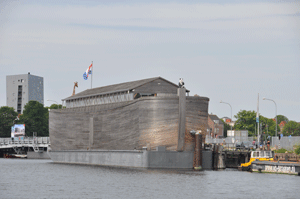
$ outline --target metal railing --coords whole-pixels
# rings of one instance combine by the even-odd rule
[[[227,144],[234,144],[238,142],[243,142],[248,141],[253,142],[253,137],[248,137],[236,136],[232,136],[224,138],[212,138],[208,135],[206,135],[205,143],[206,141],[206,143],[215,144],[222,144],[220,143]]]
[[[50,138],[48,137],[28,137],[23,139],[13,138],[15,139],[9,138],[0,138],[0,146],[9,145],[27,144],[50,144]]]
[[[206,135],[205,143],[210,144],[219,144],[223,146],[224,150],[238,150],[236,149],[244,150],[248,150],[249,147],[236,147],[237,142],[238,143],[245,142],[253,142],[253,137],[234,136],[232,136],[224,138],[212,138],[208,135]]]

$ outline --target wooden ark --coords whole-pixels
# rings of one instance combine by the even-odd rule
[[[139,150],[146,146],[150,150],[155,150],[157,146],[165,146],[167,150],[176,151],[194,151],[195,142],[194,136],[190,134],[190,130],[202,130],[204,139],[207,127],[208,109],[209,99],[205,97],[193,96],[188,96],[189,91],[184,88],[180,88],[175,84],[160,77],[148,79],[96,88],[87,90],[70,97],[64,99],[67,108],[60,110],[51,110],[49,114],[49,126],[51,145],[52,151],[73,150]],[[179,92],[184,93],[179,96]]]

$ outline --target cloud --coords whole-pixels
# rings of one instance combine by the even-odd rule
[[[231,20],[247,18],[259,18],[277,15],[294,15],[299,13],[298,3],[262,3],[230,4],[221,5],[219,4],[180,4],[176,3],[160,4],[156,3],[152,4],[143,4],[125,5],[119,4],[91,6],[92,7],[82,6],[52,6],[30,5],[25,5],[16,13],[15,17],[20,19],[20,17],[26,15],[28,19],[38,19],[42,20],[46,19],[50,19],[54,21],[67,22],[81,22],[87,22],[91,24],[102,24],[108,21],[116,23],[126,21],[130,21],[133,23],[139,24],[142,19],[144,22],[151,21],[164,21],[168,20],[191,21],[227,20]]]
[[[82,79],[82,74],[91,61],[94,60],[96,77],[93,85],[100,86],[151,77],[160,75],[172,81],[177,81],[179,75],[184,78],[191,92],[211,98],[210,109],[216,109],[222,115],[222,111],[215,108],[221,98],[241,104],[241,110],[249,107],[242,107],[246,100],[250,108],[253,95],[255,107],[257,92],[274,94],[283,93],[282,98],[294,99],[299,97],[299,93],[287,91],[286,86],[299,85],[299,49],[300,29],[299,3],[239,3],[235,4],[183,3],[117,3],[88,6],[84,5],[54,4],[41,4],[33,1],[8,3],[2,7],[0,15],[0,69],[3,75],[2,80],[8,75],[30,72],[45,77],[45,96],[57,101],[68,96],[72,91],[74,81],[78,81],[80,85],[77,91],[81,91],[89,87],[89,82]],[[5,94],[5,82],[0,89]]]
[[[219,27],[220,24],[225,23],[220,29],[222,29],[232,23],[237,23],[244,24],[240,21],[243,21],[252,28],[256,25],[259,27],[266,25],[272,27],[279,27],[287,23],[290,25],[294,23],[288,20],[284,23],[277,21],[276,25],[274,21],[270,21],[271,18],[286,17],[295,15],[300,12],[297,8],[298,3],[267,3],[227,4],[223,5],[217,4],[180,4],[176,3],[162,4],[153,3],[155,4],[144,4],[124,5],[120,4],[106,5],[101,5],[89,7],[85,6],[69,6],[71,5],[61,6],[25,5],[17,9],[10,17],[13,20],[25,22],[47,23],[62,24],[88,24],[98,26],[123,26],[144,27],[171,28],[206,29]],[[254,23],[258,20],[265,20],[272,23]]]
[[[233,42],[256,42],[272,40],[278,38],[295,39],[299,39],[300,17],[294,17],[299,12],[296,8],[297,3],[257,3],[235,4],[209,4],[150,3],[146,4],[135,4],[131,5],[119,4],[91,6],[65,5],[26,5],[17,6],[14,3],[13,10],[9,12],[6,9],[6,19],[10,22],[5,24],[5,30],[0,32],[3,36],[0,42],[4,44],[8,42],[35,43],[77,44],[80,45],[91,45],[97,43],[116,43],[120,41],[125,44],[128,43],[136,43],[140,44],[151,43],[166,43],[175,41],[180,43]],[[27,43],[22,45],[26,47]]]

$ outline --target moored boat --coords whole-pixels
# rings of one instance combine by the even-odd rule
[[[274,158],[274,152],[272,151],[252,151],[250,161],[241,165],[238,170],[245,171],[250,171],[259,172],[270,173],[291,174],[300,175],[300,166],[299,162],[278,161],[274,161],[273,156]]]
[[[252,162],[257,161],[273,161],[274,153],[273,151],[252,151],[251,154],[250,161],[246,163],[241,164],[238,168],[239,170],[244,171],[249,171],[251,170]]]

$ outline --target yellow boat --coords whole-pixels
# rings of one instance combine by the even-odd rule
[[[238,167],[239,170],[246,171],[251,170],[251,165],[253,161],[273,161],[274,153],[273,151],[252,151],[251,154],[250,161],[246,163],[240,164],[242,165]]]

